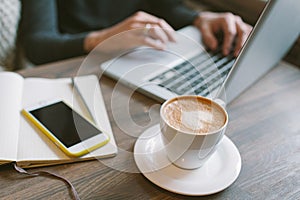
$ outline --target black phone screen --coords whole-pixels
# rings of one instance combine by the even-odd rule
[[[71,108],[61,101],[35,110],[29,112],[42,124],[62,143],[67,147],[70,147],[82,141],[92,137],[101,133],[98,129],[91,124],[76,112],[71,109]]]

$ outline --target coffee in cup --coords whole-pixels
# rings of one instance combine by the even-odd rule
[[[201,167],[214,152],[226,129],[228,119],[228,115],[224,108],[215,101],[210,99],[198,96],[181,96],[170,99],[162,105],[160,113],[161,119],[160,123],[162,138],[168,158],[173,163],[181,168],[190,169]]]
[[[184,98],[177,98],[170,101],[165,106],[163,110],[163,114],[167,122],[176,129],[181,131],[186,132],[197,134],[209,133],[215,131],[219,129],[223,126],[226,121],[226,116],[223,110],[218,106],[212,103],[210,100],[201,98],[189,96]]]

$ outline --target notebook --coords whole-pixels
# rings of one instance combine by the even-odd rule
[[[160,51],[145,47],[142,47],[130,50],[100,65],[105,75],[109,76],[134,89],[162,102],[177,95],[185,95],[189,94],[200,95],[212,98],[221,98],[229,103],[254,83],[274,66],[278,63],[299,36],[300,26],[300,1],[296,0],[270,0],[266,6],[237,58],[230,56],[224,58],[219,50],[212,52],[207,52],[204,47],[201,41],[201,35],[195,27],[191,26],[185,27],[176,32],[176,36],[177,42],[168,44],[167,50]]]
[[[111,157],[117,154],[117,147],[107,114],[100,88],[99,82],[97,77],[92,75],[76,77],[78,89],[85,98],[87,98],[86,104],[90,107],[93,115],[95,119],[95,123],[100,129],[104,131],[110,136],[110,140],[108,144],[81,157],[75,158],[69,157],[64,153],[47,137],[36,127],[24,117],[21,113],[22,108],[36,105],[40,102],[45,101],[58,100],[62,100],[66,102],[82,115],[89,117],[89,113],[86,107],[73,89],[71,78],[50,79],[40,78],[24,78],[17,73],[9,72],[0,72],[0,89],[1,93],[0,106],[0,164],[16,162],[18,166],[26,168],[75,162],[101,158]]]

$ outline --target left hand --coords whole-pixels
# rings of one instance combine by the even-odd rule
[[[223,37],[224,35],[223,41],[222,52],[225,56],[229,54],[235,39],[236,41],[233,53],[234,53],[234,56],[237,56],[251,31],[252,27],[244,22],[240,17],[231,13],[223,13],[205,12],[201,12],[195,20],[194,24],[201,32],[203,39],[204,44],[211,50],[215,50],[219,44],[215,34],[219,32],[223,32]]]
[[[86,52],[90,52],[93,49],[99,45],[97,44],[103,43],[98,47],[98,51],[101,46],[104,51],[111,52],[119,50],[123,50],[133,48],[140,46],[148,46],[160,50],[166,49],[166,42],[175,42],[175,32],[173,28],[164,20],[150,14],[140,11],[111,27],[105,29],[99,30],[94,31],[88,34],[84,42],[84,48]]]

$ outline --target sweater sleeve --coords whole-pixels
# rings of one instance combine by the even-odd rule
[[[189,8],[185,6],[181,0],[148,0],[147,2],[149,6],[149,8],[148,12],[149,12],[157,16],[166,20],[174,29],[178,29],[188,25],[191,25],[195,19],[198,14],[198,12]]]
[[[57,9],[56,0],[22,0],[22,14],[21,31],[20,38],[22,42],[25,53],[28,59],[35,64],[41,64],[45,63],[59,60],[82,55],[85,53],[83,47],[83,43],[87,33],[73,34],[65,34],[60,32],[59,29]]]

